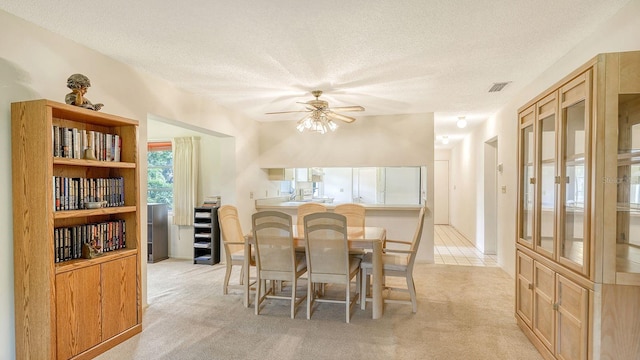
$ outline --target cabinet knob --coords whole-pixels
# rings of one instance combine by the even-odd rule
[[[533,284],[531,283],[528,284],[528,289],[531,289],[529,290],[533,289]]]
[[[534,179],[533,177],[529,179],[529,183],[531,184],[535,184],[535,177]]]
[[[559,307],[558,303],[554,303],[553,306],[553,310],[556,310],[557,311]]]

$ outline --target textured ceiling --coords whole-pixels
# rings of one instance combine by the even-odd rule
[[[298,115],[263,115],[267,112],[303,109],[297,102],[311,100],[310,90],[320,89],[331,106],[363,105],[367,110],[362,113],[347,113],[353,116],[434,112],[436,117],[436,134],[455,134],[455,119],[465,115],[472,126],[490,116],[519,90],[570,50],[599,24],[617,12],[628,0],[547,0],[525,1],[501,0],[327,0],[323,1],[291,0],[252,1],[186,0],[179,1],[155,0],[86,0],[79,2],[20,0],[0,0],[0,8],[113,58],[159,76],[193,92],[207,94],[224,106],[236,109],[259,121],[298,120]],[[499,93],[487,92],[493,83],[509,81],[509,85]]]

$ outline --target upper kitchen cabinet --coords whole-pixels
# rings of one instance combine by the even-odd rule
[[[272,181],[295,181],[295,173],[293,168],[269,168],[271,169],[267,169],[268,173],[268,179]]]
[[[518,114],[518,186],[516,254],[517,263],[516,316],[519,325],[546,358],[569,359],[640,359],[640,334],[637,330],[637,320],[640,316],[640,165],[640,51],[619,53],[600,54],[521,107]]]

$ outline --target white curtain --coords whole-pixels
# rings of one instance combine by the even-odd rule
[[[198,176],[199,170],[199,137],[182,137],[173,139],[173,146],[174,190],[174,203],[173,210],[174,214],[173,221],[175,225],[193,225],[194,209],[197,199]]]

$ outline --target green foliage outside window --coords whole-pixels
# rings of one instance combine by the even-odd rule
[[[164,150],[160,151],[148,151],[148,188],[147,203],[161,203],[168,204],[169,209],[172,209],[173,195],[173,155],[171,150]]]

